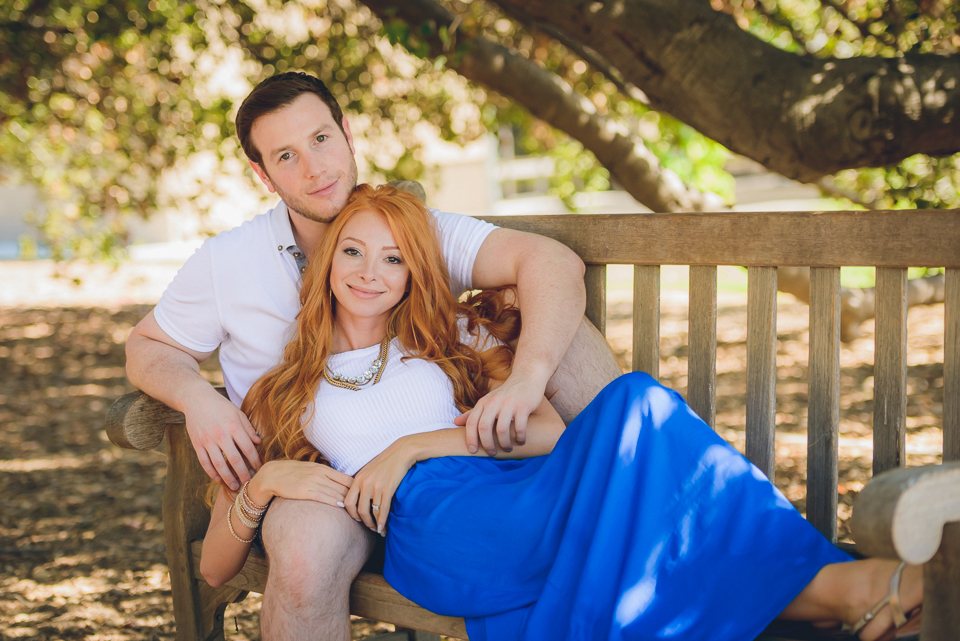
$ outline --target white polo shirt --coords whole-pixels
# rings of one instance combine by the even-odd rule
[[[283,350],[291,336],[298,312],[301,269],[307,261],[296,246],[286,205],[281,201],[274,209],[206,241],[178,272],[154,310],[156,321],[168,335],[183,346],[199,352],[211,352],[220,347],[219,359],[229,397],[238,407],[255,381],[279,363]],[[442,249],[450,275],[452,292],[456,296],[471,288],[474,263],[481,244],[496,226],[470,217],[430,210],[436,218]]]

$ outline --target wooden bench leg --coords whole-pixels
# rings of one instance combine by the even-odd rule
[[[249,592],[226,586],[214,588],[198,580],[201,607],[200,618],[200,624],[204,641],[225,641],[224,628],[224,622],[225,610],[228,604],[242,601]]]
[[[212,641],[224,639],[223,620],[226,604],[242,600],[248,592],[240,589],[225,586],[215,589],[196,577],[189,545],[192,541],[203,537],[209,520],[209,511],[200,494],[207,485],[208,479],[197,459],[185,429],[180,425],[172,425],[167,428],[168,450],[168,464],[163,506],[165,538],[173,598],[178,641]]]
[[[922,622],[921,637],[924,641],[946,641],[956,639],[960,624],[960,523],[955,522],[944,525],[940,548],[934,557],[924,565],[924,610]]]

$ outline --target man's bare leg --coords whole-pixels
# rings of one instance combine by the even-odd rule
[[[546,396],[565,422],[569,424],[596,396],[605,386],[622,374],[621,370],[611,349],[604,336],[594,327],[590,321],[584,318],[568,350],[546,388]]]
[[[262,532],[270,568],[261,611],[261,634],[264,641],[281,641],[301,639],[321,639],[333,641],[350,640],[349,587],[374,548],[376,535],[350,517],[345,510],[310,501],[287,500],[276,498],[264,519]]]

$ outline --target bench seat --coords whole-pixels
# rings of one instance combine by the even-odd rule
[[[350,602],[351,614],[377,621],[388,621],[399,627],[429,632],[456,639],[467,639],[464,620],[459,618],[437,615],[420,607],[395,591],[379,573],[361,572],[351,585]],[[267,581],[268,561],[260,550],[253,547],[241,572],[228,582],[227,586],[248,592],[263,593]],[[194,572],[194,578],[200,581],[205,580],[198,570],[204,542],[197,540],[191,544]]]

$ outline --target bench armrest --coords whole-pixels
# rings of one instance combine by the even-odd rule
[[[123,396],[112,404],[108,412],[106,423],[106,431],[110,441],[121,448],[145,451],[154,449],[162,442],[167,425],[184,423],[185,419],[183,414],[168,407],[161,402],[140,391],[136,391]],[[225,388],[216,388],[221,395],[226,396]]]
[[[898,559],[911,564],[922,564],[931,560],[940,548],[944,525],[960,520],[960,461],[945,464],[893,470],[879,475],[868,484],[857,498],[852,516],[851,527],[858,551],[868,556]]]

